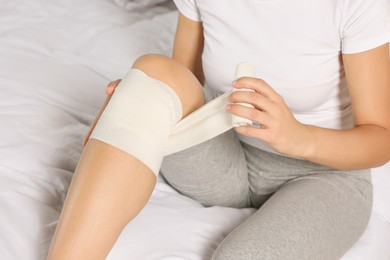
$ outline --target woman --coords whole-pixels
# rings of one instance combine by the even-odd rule
[[[372,189],[369,168],[386,163],[390,158],[390,119],[389,4],[387,0],[352,0],[332,1],[230,0],[174,0],[180,12],[172,58],[156,55],[144,55],[133,64],[133,69],[140,71],[172,88],[182,106],[182,118],[204,104],[202,86],[215,97],[231,89],[235,65],[242,60],[256,64],[258,78],[244,77],[234,82],[233,87],[251,89],[255,92],[235,92],[230,95],[226,112],[258,122],[262,127],[241,126],[186,150],[164,157],[160,170],[167,181],[180,192],[206,205],[217,205],[235,207],[255,207],[259,210],[227,236],[213,254],[212,259],[339,259],[359,239],[368,224],[372,205]],[[149,198],[156,181],[154,171],[142,161],[110,144],[91,138],[86,145],[70,188],[49,253],[49,259],[105,259],[123,229],[141,210]],[[254,108],[243,107],[235,103],[250,103]],[[111,95],[118,81],[106,90]],[[109,103],[110,95],[103,108]]]

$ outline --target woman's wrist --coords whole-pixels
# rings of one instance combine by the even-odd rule
[[[303,129],[302,132],[303,132],[301,144],[297,150],[296,152],[297,154],[293,156],[306,160],[311,160],[316,157],[315,156],[316,152],[318,148],[318,144],[316,136],[315,126],[302,124]]]

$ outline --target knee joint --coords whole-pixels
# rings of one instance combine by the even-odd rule
[[[158,54],[147,54],[140,57],[134,62],[133,67],[142,70],[149,76],[157,79],[163,82],[172,88],[178,94],[183,106],[183,116],[186,116],[195,110],[204,105],[204,99],[203,88],[199,81],[189,69],[180,63],[169,57]]]

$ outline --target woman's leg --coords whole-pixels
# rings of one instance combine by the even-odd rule
[[[290,260],[300,259],[305,260],[317,259],[322,260],[340,259],[347,250],[360,238],[366,227],[371,213],[372,197],[372,188],[368,171],[356,171],[346,172],[338,171],[303,161],[262,152],[255,155],[259,162],[269,168],[266,173],[260,169],[257,175],[252,171],[250,179],[252,193],[252,199],[258,199],[263,201],[264,197],[270,197],[254,214],[227,236],[214,253],[212,260],[227,260],[256,259],[273,260],[277,259]],[[249,162],[253,159],[249,157]],[[297,172],[301,168],[301,173]]]
[[[181,193],[199,202],[205,206],[221,206],[242,208],[251,206],[248,177],[248,172],[245,154],[237,135],[235,131],[232,129],[207,141],[177,153],[164,157],[160,172],[169,184]]]
[[[74,175],[54,236],[47,259],[70,259],[74,260],[83,259],[105,259],[125,226],[130,221],[140,212],[148,200],[155,185],[156,176],[145,164],[132,156],[115,147],[101,141],[90,139],[83,152]],[[202,87],[193,74],[185,67],[169,58],[158,55],[144,55],[134,63],[133,67],[141,70],[150,76],[163,82],[172,88],[180,99],[184,117],[204,104]]]

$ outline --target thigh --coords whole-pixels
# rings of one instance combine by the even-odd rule
[[[370,181],[342,173],[320,173],[294,179],[285,184],[267,200],[259,210],[237,228],[223,241],[214,254],[213,260],[246,259],[281,259],[285,260],[306,259],[320,259],[329,260],[338,259],[360,238],[366,227],[371,213],[372,199],[372,186]]]
[[[246,160],[244,152],[237,135],[233,129],[232,129],[212,139],[177,153],[164,157],[160,172],[169,184],[181,193],[198,201],[206,206],[210,206],[215,205],[233,207],[249,207],[250,205]]]

